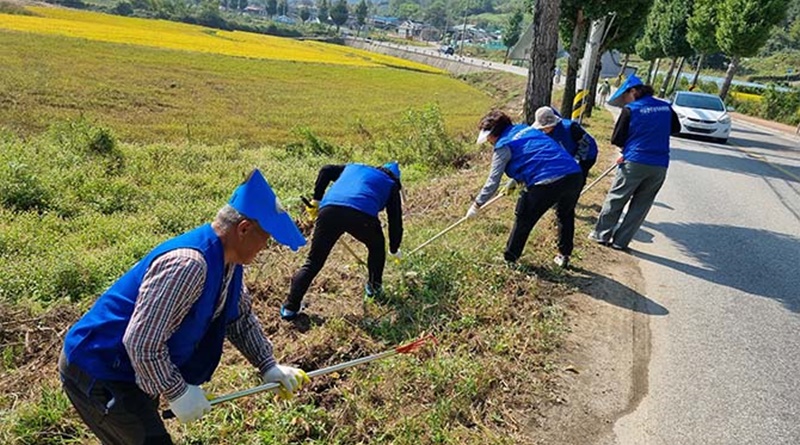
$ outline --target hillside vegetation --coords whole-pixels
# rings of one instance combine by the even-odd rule
[[[473,145],[475,121],[495,102],[489,95],[448,76],[398,68],[249,59],[205,52],[180,51],[18,31],[0,30],[0,230],[0,444],[95,443],[60,389],[55,362],[65,331],[109,284],[159,242],[210,219],[253,165],[261,168],[291,214],[303,223],[299,195],[310,193],[318,167],[328,163],[401,161],[406,192],[404,250],[409,251],[460,217],[484,179],[490,154]],[[439,342],[415,355],[404,355],[315,380],[292,401],[280,402],[265,394],[216,407],[203,421],[187,426],[172,422],[167,425],[179,444],[321,443],[332,444],[535,443],[541,412],[561,399],[558,378],[563,366],[556,354],[567,330],[560,298],[576,288],[568,274],[551,266],[555,223],[549,218],[537,225],[518,268],[509,269],[500,257],[513,213],[513,199],[507,199],[403,263],[387,265],[385,299],[362,301],[365,273],[340,245],[310,289],[308,317],[296,325],[278,320],[277,310],[304,256],[272,244],[245,273],[256,311],[275,346],[277,360],[311,370],[375,353],[430,332]],[[229,344],[220,368],[206,389],[219,395],[257,385],[257,375]],[[578,225],[574,261],[579,267],[587,247],[586,227]],[[604,114],[589,128],[605,141],[612,123]],[[579,218],[588,219],[598,207],[579,205]],[[515,78],[513,89],[524,89],[524,78]],[[345,237],[363,258],[366,250]],[[509,91],[493,91],[499,97],[510,97]]]

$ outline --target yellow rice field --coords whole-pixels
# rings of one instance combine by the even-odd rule
[[[748,101],[759,102],[762,100],[762,96],[755,94],[732,91],[731,90],[730,95],[736,99],[742,101]]]
[[[303,41],[238,31],[227,31],[168,21],[123,17],[92,12],[50,7],[28,7],[34,16],[0,14],[0,29],[64,36],[107,42],[137,45],[169,49],[209,53],[250,58],[356,66],[363,67],[389,66],[438,73],[442,71],[426,65],[347,47],[311,41]]]

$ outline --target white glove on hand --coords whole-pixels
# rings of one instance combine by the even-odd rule
[[[403,255],[401,250],[399,248],[395,253],[390,252],[390,255],[394,257],[397,261],[399,261],[403,259]]]
[[[302,369],[286,366],[276,364],[265,372],[262,376],[263,383],[277,382],[281,384],[278,395],[282,400],[291,399],[294,393],[301,388],[303,384],[310,382],[310,380],[306,374]]]
[[[181,423],[190,423],[199,419],[211,410],[211,406],[204,391],[201,387],[193,385],[187,385],[186,391],[176,399],[169,402],[169,407]]]
[[[476,203],[473,203],[468,210],[466,214],[467,219],[468,218],[472,218],[479,214],[480,208]]]

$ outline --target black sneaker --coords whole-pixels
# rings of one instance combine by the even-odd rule
[[[284,320],[288,321],[292,321],[298,317],[303,309],[302,305],[297,311],[293,311],[287,308],[284,303],[280,308],[280,317]]]

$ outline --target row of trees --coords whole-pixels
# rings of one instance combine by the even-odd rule
[[[600,55],[609,50],[615,49],[625,54],[637,53],[642,59],[651,62],[647,74],[648,84],[655,79],[653,67],[658,67],[661,59],[671,58],[669,70],[660,87],[660,93],[665,94],[676,85],[680,74],[672,75],[676,70],[680,72],[687,59],[697,56],[695,85],[703,57],[721,52],[731,60],[719,95],[725,99],[741,58],[756,55],[769,38],[774,27],[783,21],[790,1],[794,4],[798,0],[530,0],[534,16],[534,41],[532,47],[525,107],[527,122],[532,122],[536,108],[550,103],[552,74],[555,64],[555,43],[559,34],[569,53],[565,91],[561,107],[562,114],[567,115],[571,113],[576,87],[578,64],[592,21],[605,18],[606,28],[590,84],[589,104],[593,101],[600,70]],[[623,61],[623,72],[628,60]]]

